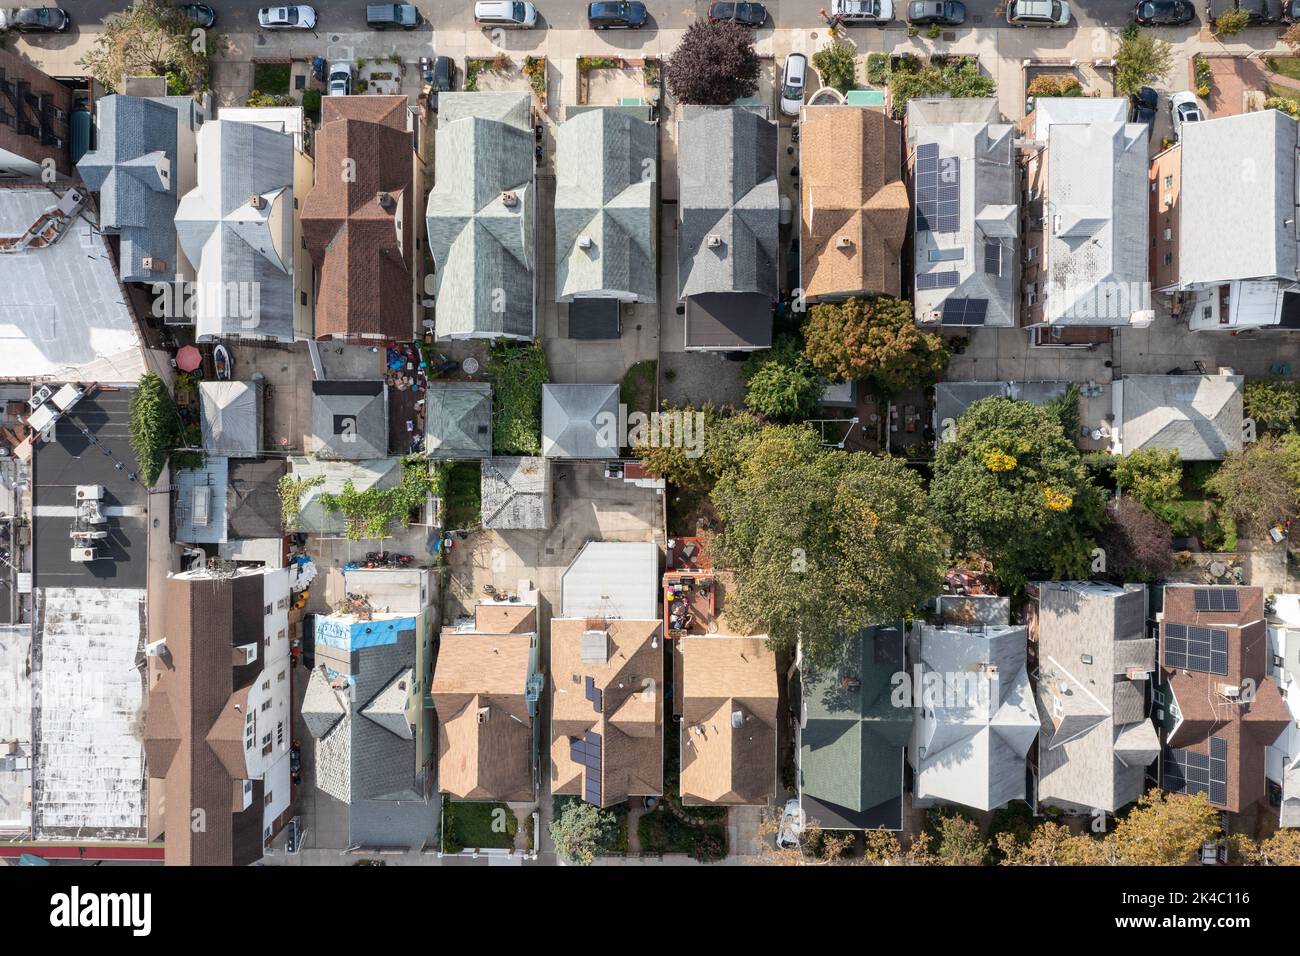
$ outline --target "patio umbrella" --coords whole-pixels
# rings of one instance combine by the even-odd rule
[[[179,350],[176,355],[176,360],[177,366],[181,371],[188,372],[192,372],[199,368],[202,364],[202,355],[198,348],[192,345],[186,345]]]

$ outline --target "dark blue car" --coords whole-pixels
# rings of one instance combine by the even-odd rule
[[[644,26],[648,20],[648,11],[643,3],[632,0],[612,0],[612,2],[595,2],[588,4],[588,24],[594,30],[619,29],[638,29]]]

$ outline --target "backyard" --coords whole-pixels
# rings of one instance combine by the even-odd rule
[[[478,528],[482,521],[481,512],[481,476],[478,462],[461,462],[451,462],[447,467],[445,527],[450,530],[472,530]]]

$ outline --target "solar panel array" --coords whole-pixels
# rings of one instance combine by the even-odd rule
[[[594,711],[598,713],[603,712],[603,691],[595,686],[593,678],[589,676],[585,678],[584,697],[592,703]]]
[[[916,288],[920,290],[950,288],[956,288],[960,280],[960,274],[956,271],[944,271],[940,272],[920,273],[916,276]]]
[[[602,753],[602,739],[599,733],[588,731],[583,738],[570,737],[570,758],[575,764],[585,767],[584,782],[584,800],[600,807],[602,798],[601,785]]]
[[[1225,806],[1227,802],[1227,743],[1223,738],[1211,737],[1209,743],[1209,755],[1179,748],[1165,748],[1164,787],[1170,791],[1192,795],[1204,793],[1212,804]]]
[[[998,241],[986,239],[984,245],[984,272],[990,275],[1001,276],[1001,245]]]
[[[1232,588],[1205,588],[1195,590],[1194,595],[1195,607],[1196,611],[1228,611],[1235,612],[1240,610],[1238,591]]]
[[[942,304],[942,324],[953,325],[982,326],[986,322],[988,302],[986,299],[963,298],[947,298]]]
[[[1219,629],[1170,623],[1165,626],[1165,664],[1173,668],[1223,675],[1227,674],[1227,632]]]
[[[955,157],[940,157],[937,143],[928,143],[918,146],[916,156],[916,182],[915,187],[916,211],[916,227],[918,231],[957,232],[960,228],[960,161]]]

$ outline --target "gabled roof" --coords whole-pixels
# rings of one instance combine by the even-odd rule
[[[552,495],[550,461],[540,457],[497,457],[482,459],[480,473],[481,511],[484,528],[496,530],[536,530],[549,528],[552,520]]]
[[[801,677],[803,721],[799,736],[800,797],[805,814],[826,829],[902,829],[902,803],[905,750],[912,725],[911,706],[896,707],[891,699],[891,676],[905,668],[903,624],[868,628],[844,643],[842,660],[838,668],[811,669],[805,664]]]
[[[946,300],[985,301],[982,325],[1006,327],[1015,325],[1019,296],[1016,271],[1019,260],[1018,185],[1014,151],[1015,126],[1000,123],[995,98],[967,98],[963,99],[909,100],[906,128],[913,162],[914,203],[918,203],[914,243],[915,311],[918,320],[960,324],[956,301],[945,316]],[[922,194],[940,205],[918,204]]]
[[[196,281],[201,292],[195,310],[195,333],[201,339],[225,336],[269,337],[284,342],[292,341],[295,298],[293,278],[294,148],[293,137],[250,123],[221,119],[206,123],[198,130],[198,185],[180,200],[175,219],[178,238],[187,258],[197,271]]]
[[[805,106],[800,129],[801,217],[800,221],[801,285],[807,298],[839,296],[867,293],[900,294],[902,246],[907,232],[910,204],[902,173],[902,126],[878,108],[841,106]]]
[[[1035,138],[1048,144],[1048,210],[1046,261],[1047,277],[1045,320],[1066,325],[1128,325],[1136,311],[1146,306],[1145,297],[1128,295],[1130,287],[1148,282],[1147,194],[1148,190],[1148,127],[1127,121],[1127,100],[1083,98],[1037,98],[1035,113]]]
[[[119,268],[123,282],[171,281],[176,272],[177,237],[174,219],[177,203],[177,112],[165,103],[146,98],[113,94],[96,101],[96,148],[83,156],[76,166],[87,187],[99,194],[99,225],[120,238]],[[157,261],[152,270],[144,267],[146,257]]]
[[[776,178],[777,126],[752,108],[685,106],[678,127],[679,226],[678,249],[678,298],[707,293],[746,292],[777,298],[778,288],[779,191]]]
[[[475,800],[527,800],[533,797],[532,720],[524,692],[530,675],[531,652],[537,641],[536,634],[491,635],[478,633],[460,634],[443,632],[431,693],[439,719],[438,763],[439,787],[457,798]]]
[[[407,130],[408,102],[405,96],[356,96],[323,98],[322,124],[315,137],[317,183],[302,205],[301,218],[304,238],[318,274],[314,333],[319,340],[333,336],[370,336],[399,341],[409,341],[413,331],[416,207],[417,192],[413,183],[412,133]],[[353,176],[339,175],[350,160]]]
[[[1181,284],[1215,284],[1231,280],[1275,277],[1296,280],[1298,248],[1295,218],[1298,121],[1277,110],[1267,110],[1185,124],[1181,134],[1179,187],[1178,278]],[[1242,175],[1225,175],[1225,169],[1238,169]]]
[[[1230,452],[1240,450],[1242,446],[1243,400],[1243,377],[1239,375],[1133,375],[1122,378],[1122,416],[1120,438],[1122,453],[1128,454],[1141,449],[1175,449],[1184,460],[1221,460]]]
[[[1155,668],[1155,640],[1146,637],[1146,588],[1136,584],[1121,586],[1093,582],[1045,582],[1038,584],[1037,638],[1039,651],[1038,705],[1040,718],[1038,799],[1068,810],[1101,808],[1111,814],[1139,798],[1144,788],[1146,767],[1157,759],[1160,747],[1155,728],[1145,713],[1145,688],[1148,678],[1129,678],[1130,667],[1151,675]]]
[[[569,119],[559,127],[556,136],[556,184],[555,203],[556,301],[571,301],[574,297],[598,293],[654,303],[657,293],[655,206],[657,199],[657,126],[616,109],[592,109]]]
[[[387,387],[384,381],[317,380],[312,382],[312,425],[317,457],[355,460],[381,458],[388,454],[388,424]]]
[[[232,457],[259,457],[262,449],[262,406],[261,387],[257,382],[205,381],[199,383],[202,443],[204,451],[208,454]]]
[[[542,451],[545,458],[591,459],[616,458],[619,453],[619,386],[587,384],[545,384],[542,388]]]
[[[683,803],[717,805],[764,805],[775,793],[778,704],[778,682],[775,656],[763,638],[733,637],[710,635],[679,638],[682,670],[675,678],[683,682],[683,707],[680,727],[681,769],[680,787]]]
[[[425,396],[425,453],[434,458],[483,458],[492,455],[492,387],[489,382],[429,381]]]
[[[555,619],[551,622],[550,671],[553,688],[551,714],[551,792],[558,795],[575,794],[602,808],[620,803],[630,796],[662,795],[664,695],[663,676],[663,639],[659,620],[617,620]],[[594,636],[604,638],[599,643],[589,639]]]
[[[979,628],[921,625],[918,644],[922,700],[908,751],[914,771],[914,790],[917,800],[937,800],[989,811],[1026,796],[1026,756],[1039,731],[1039,718],[1027,672],[1027,629],[1023,626],[990,626]],[[942,701],[926,700],[927,681],[941,680]]]
[[[436,174],[426,210],[429,250],[435,262],[436,333],[438,338],[532,338],[535,332],[534,291],[535,164],[529,93],[441,93],[436,146]]]

